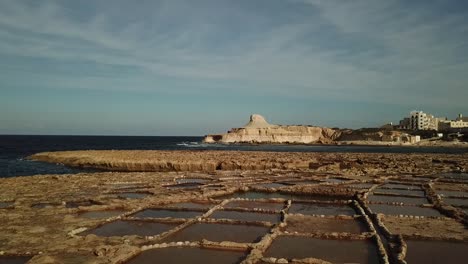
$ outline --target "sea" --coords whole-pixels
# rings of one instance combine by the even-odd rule
[[[238,144],[207,144],[202,142],[203,137],[173,137],[151,136],[55,136],[33,135],[0,135],[0,178],[20,176],[26,176],[44,174],[73,174],[83,172],[91,172],[96,170],[72,168],[59,164],[53,164],[28,160],[27,157],[36,153],[50,151],[81,150],[213,150],[236,151],[264,151],[287,152],[349,152],[372,153],[442,153],[457,154],[468,153],[468,148],[432,147],[358,146],[295,145],[270,145],[262,144],[258,145]]]

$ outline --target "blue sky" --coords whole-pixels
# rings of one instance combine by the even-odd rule
[[[252,112],[262,114],[273,124],[307,124],[334,127],[362,127],[379,125],[391,121],[396,122],[410,111],[415,109],[453,118],[459,113],[468,113],[468,1],[460,0],[380,0],[201,0],[131,1],[1,0],[0,5],[0,134],[181,135],[200,135],[223,132],[229,128],[244,125]]]

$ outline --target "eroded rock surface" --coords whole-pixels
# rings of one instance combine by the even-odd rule
[[[288,143],[301,144],[324,143],[329,143],[333,141],[341,135],[341,131],[328,128],[314,126],[294,125],[273,125],[268,123],[263,116],[256,114],[251,115],[249,123],[244,126],[245,127],[231,129],[228,133],[219,135],[209,135],[205,137],[204,142],[211,143],[219,142],[220,143]]]
[[[39,153],[29,157],[34,160],[55,163],[60,163],[75,167],[86,167],[109,170],[124,171],[192,171],[213,172],[219,170],[264,170],[277,169],[281,170],[296,169],[312,169],[318,171],[344,170],[353,172],[359,175],[374,173],[423,173],[430,174],[455,170],[468,170],[468,154],[461,155],[429,154],[392,154],[378,153],[374,154],[356,153],[316,153],[280,152],[222,151],[163,151],[141,150],[130,151],[126,150],[91,150],[87,151],[64,151]],[[433,162],[440,159],[446,160],[451,162]]]
[[[186,248],[246,252],[241,263],[324,263],[328,261],[341,263],[358,262],[345,249],[364,244],[368,246],[362,258],[373,256],[380,263],[402,263],[409,249],[404,241],[450,241],[466,245],[468,239],[466,207],[454,205],[447,198],[463,199],[468,189],[468,175],[460,173],[447,173],[467,168],[467,155],[422,154],[294,153],[189,151],[81,151],[39,154],[44,160],[80,166],[101,166],[108,169],[125,170],[148,168],[161,168],[151,164],[167,164],[162,168],[176,170],[180,164],[203,164],[213,162],[215,170],[202,172],[177,171],[167,172],[109,172],[0,178],[0,201],[9,205],[0,209],[0,263],[2,256],[25,256],[33,258],[27,263],[125,263],[138,260],[142,253],[177,247],[183,255]],[[370,199],[376,191],[391,190],[396,201],[401,196],[399,190],[421,189],[428,203],[417,207],[438,211],[439,215],[427,217],[409,213],[416,205],[392,202],[376,202]],[[254,226],[259,232],[255,239],[238,239],[236,232],[224,235],[215,229],[216,239],[212,238],[213,229],[202,229],[201,233],[192,233],[195,226]],[[291,239],[299,243],[311,243],[323,247],[319,254],[310,253],[308,244],[298,244],[302,250],[290,255],[267,255],[275,250],[273,245],[283,238]],[[301,214],[291,209],[307,203],[336,208],[323,213]],[[401,215],[376,214],[371,212],[372,205],[393,206]],[[160,211],[155,218],[141,215],[146,210]],[[333,244],[341,244],[346,254],[337,254]],[[149,223],[159,223],[168,227],[156,231]],[[174,217],[179,210],[183,213],[195,213],[183,218]],[[343,214],[343,206],[350,207],[355,214]],[[269,215],[260,219],[250,218],[254,214]],[[105,227],[109,233],[104,236],[97,232]],[[143,161],[147,166],[132,166]],[[232,217],[221,212],[236,212]],[[218,163],[231,164],[223,169]],[[445,160],[451,162],[432,162],[435,160]],[[186,183],[197,183],[194,187]]]

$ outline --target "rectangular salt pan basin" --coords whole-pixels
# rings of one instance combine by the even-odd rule
[[[79,217],[94,219],[97,219],[108,218],[124,214],[127,211],[119,210],[108,210],[106,211],[95,211],[83,212],[78,214]]]
[[[449,204],[455,206],[468,206],[468,199],[464,199],[450,198],[443,198],[443,202],[447,204]]]
[[[285,182],[286,184],[301,185],[305,185],[318,184],[322,181],[316,180],[296,180],[294,181],[289,181]]]
[[[202,239],[206,239],[210,241],[217,242],[228,241],[242,243],[251,243],[259,241],[263,235],[265,235],[269,230],[269,228],[260,226],[242,225],[219,224],[209,223],[197,223],[187,227],[182,230],[175,233],[168,237],[165,242],[188,241],[201,241]]]
[[[280,215],[278,214],[259,213],[255,212],[246,212],[232,211],[218,210],[213,213],[213,214],[209,216],[210,218],[219,219],[228,219],[246,221],[261,221],[275,223],[280,221]]]
[[[305,237],[281,236],[275,239],[264,255],[268,257],[294,259],[302,259],[312,257],[335,263],[355,263],[368,264],[380,263],[377,253],[377,246],[366,240],[358,240],[354,241],[346,240],[325,240]]]
[[[144,251],[126,263],[131,264],[143,264],[166,263],[197,264],[201,263],[206,264],[234,264],[239,263],[246,257],[246,252],[238,251],[218,250],[201,248],[185,247],[186,248],[178,247],[168,247],[170,248],[154,249]]]
[[[406,260],[408,264],[413,263],[447,264],[448,263],[466,263],[467,254],[468,250],[468,243],[464,243],[444,241],[428,241],[406,240],[407,246],[407,252],[405,260]]]
[[[169,204],[165,206],[168,207],[178,208],[195,209],[208,209],[214,206],[215,206],[215,204],[209,203],[205,203],[199,202],[201,203],[195,202],[180,202],[182,203]]]
[[[198,216],[202,216],[203,212],[195,211],[175,210],[157,209],[156,209],[146,209],[133,214],[132,216],[136,218],[189,218],[193,218]]]
[[[381,204],[371,204],[369,206],[373,213],[382,213],[388,215],[409,215],[416,216],[437,217],[442,217],[442,215],[436,210],[432,208],[428,208],[413,206],[400,206]]]
[[[367,226],[358,218],[353,220],[349,219],[322,218],[316,217],[308,217],[308,219],[303,219],[290,216],[287,221],[288,225],[286,226],[286,230],[290,232],[308,233],[312,233],[319,232],[325,233],[342,232],[355,234],[359,234],[363,232],[367,232],[368,230]]]
[[[283,209],[285,205],[283,204],[285,203],[264,202],[252,201],[231,201],[225,205],[224,204],[224,208],[242,208],[253,209],[255,208],[267,210],[271,210],[278,211]]]
[[[290,186],[285,184],[279,183],[262,183],[260,184],[256,184],[252,185],[252,187],[263,188],[281,188],[286,186]]]
[[[184,183],[169,185],[164,186],[169,189],[196,189],[204,185],[205,184],[194,182],[190,182],[188,183]]]
[[[233,194],[217,197],[217,199],[243,198],[252,199],[271,199],[275,198],[289,200],[323,200],[327,201],[332,200],[342,199],[341,197],[325,196],[319,196],[303,195],[291,194],[275,192],[270,193],[268,192],[238,192]]]
[[[10,207],[15,203],[13,202],[0,202],[0,209],[2,209]]]
[[[374,185],[375,184],[369,183],[356,183],[358,184],[353,184],[349,185],[350,188],[361,189],[368,189]]]
[[[349,181],[348,179],[334,178],[329,178],[324,180],[327,182],[330,183],[343,183]]]
[[[0,256],[0,264],[23,264],[28,262],[32,257],[28,256]]]
[[[424,197],[425,194],[424,191],[420,190],[411,190],[393,189],[389,189],[377,188],[379,189],[375,189],[374,192],[379,193],[384,193],[388,194],[388,193],[392,194],[403,195],[410,195]]]
[[[420,205],[429,203],[427,199],[425,198],[419,198],[407,197],[399,196],[379,195],[370,195],[367,199],[371,202],[396,203],[402,203],[406,205]]]
[[[290,207],[288,213],[293,214],[316,215],[347,215],[351,216],[357,213],[349,206],[344,206],[327,204],[311,203],[297,203],[293,202]]]
[[[468,192],[462,191],[458,191],[440,190],[436,190],[436,193],[444,197],[454,196],[457,197],[467,197],[468,199]]]
[[[141,221],[127,221],[120,220],[112,222],[103,225],[92,230],[86,231],[82,234],[86,235],[89,234],[94,234],[98,236],[110,237],[111,236],[125,236],[129,235],[148,236],[152,236],[160,234],[165,232],[173,228],[178,225],[164,223],[160,223]]]
[[[468,173],[445,173],[443,174],[438,175],[442,177],[444,178],[453,179],[465,180],[468,180]]]
[[[422,190],[421,186],[417,185],[404,184],[392,183],[387,183],[389,184],[385,184],[382,186],[380,187],[395,189],[415,190]]]
[[[176,180],[177,184],[195,183],[199,183],[201,184],[206,183],[211,181],[211,179],[192,178],[181,178]]]
[[[96,205],[100,205],[101,204],[95,201],[89,200],[85,200],[83,201],[74,201],[66,202],[66,208],[73,208],[84,207]]]
[[[134,199],[141,199],[146,197],[150,195],[150,193],[142,193],[132,192],[129,192],[125,193],[121,193],[117,196],[121,198]]]
[[[61,204],[57,203],[52,203],[42,202],[40,203],[36,203],[31,206],[33,208],[38,209],[42,209],[42,208],[58,206]]]

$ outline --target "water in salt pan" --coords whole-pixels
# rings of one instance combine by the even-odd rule
[[[132,217],[145,219],[143,218],[169,218],[167,217],[174,218],[192,218],[203,215],[203,212],[197,211],[174,210],[158,209],[146,209],[141,211],[140,211],[132,215]]]
[[[228,219],[246,221],[261,221],[275,223],[280,221],[280,214],[259,213],[255,212],[246,212],[232,211],[222,210],[218,210],[209,216],[210,218],[219,219]]]
[[[453,205],[454,206],[468,206],[468,199],[452,198],[443,198],[443,202],[447,204]]]
[[[394,189],[389,189],[377,188],[379,189],[375,189],[374,192],[379,193],[389,194],[406,195],[421,196],[422,198],[425,194],[424,191],[420,190],[412,190]]]
[[[283,204],[285,203],[264,202],[254,201],[240,201],[234,200],[236,201],[231,201],[225,205],[224,204],[224,208],[242,208],[253,209],[255,208],[267,210],[271,210],[278,211],[283,209],[285,205]]]
[[[219,250],[202,248],[188,247],[171,247],[167,248],[146,250],[129,261],[128,264],[151,264],[156,263],[193,264],[197,264],[201,263],[206,264],[234,264],[239,263],[246,257],[246,252],[240,251]]]
[[[216,190],[226,187],[223,185],[215,184],[213,185],[206,185],[202,188],[207,189]]]
[[[171,189],[196,189],[204,185],[205,184],[199,183],[193,182],[195,183],[184,183],[169,185],[165,186],[166,188]]]
[[[368,189],[370,188],[375,184],[371,183],[355,183],[357,184],[353,184],[349,185],[350,188],[361,189]]]
[[[12,206],[13,206],[14,202],[0,202],[0,209],[3,209],[8,208]]]
[[[202,184],[207,183],[211,181],[211,179],[194,178],[181,178],[176,180],[177,184],[193,183],[197,183]]]
[[[394,183],[383,184],[385,185],[381,186],[381,188],[401,189],[408,190],[421,190],[421,187],[417,185],[402,184]]]
[[[468,192],[462,191],[458,191],[440,190],[436,190],[436,193],[444,197],[468,197]]]
[[[195,209],[208,209],[214,206],[215,204],[210,203],[196,202],[180,202],[182,203],[178,203],[166,205],[166,207],[178,208]]]
[[[341,199],[339,198],[324,196],[319,196],[303,195],[291,194],[275,192],[270,193],[268,192],[238,192],[236,193],[219,197],[216,198],[221,199],[239,198],[256,199],[271,199],[275,198],[289,200],[325,200],[327,201],[337,199]]]
[[[420,240],[422,241],[412,240],[404,240],[407,244],[407,251],[405,260],[406,260],[408,264],[419,263],[441,264],[452,263],[466,263],[467,261],[468,243],[464,243],[444,241],[428,241]]]
[[[306,219],[302,219],[290,216],[287,221],[288,224],[285,229],[290,232],[309,233],[321,232],[322,233],[331,233],[335,232],[356,234],[360,234],[369,230],[361,219],[357,218],[358,219],[339,219],[331,218],[309,217]]]
[[[442,215],[436,210],[432,208],[419,207],[415,206],[400,206],[381,204],[370,204],[369,207],[374,213],[382,213],[388,215],[409,215],[416,216],[437,217],[441,217],[444,215]]]
[[[357,214],[350,206],[344,205],[323,204],[317,203],[301,203],[293,202],[290,207],[288,213],[293,214],[316,215],[347,215],[351,216]]]
[[[291,181],[285,182],[286,184],[291,185],[291,184],[294,185],[305,185],[318,184],[322,181],[316,180],[297,180],[295,181]]]
[[[0,264],[23,264],[28,262],[32,257],[28,256],[0,256]]]
[[[348,179],[334,178],[329,178],[324,180],[327,182],[330,183],[343,183],[349,181]]]
[[[285,187],[290,185],[279,183],[260,183],[262,184],[258,184],[252,185],[252,187],[263,188],[280,188]]]
[[[175,224],[161,223],[142,221],[130,221],[118,220],[113,222],[108,223],[96,228],[82,233],[83,235],[92,234],[105,237],[116,236],[136,235],[141,236],[153,236],[167,231],[178,225]]]
[[[42,208],[58,206],[61,204],[57,203],[52,203],[42,202],[40,203],[36,203],[31,206],[33,208],[38,209],[42,209]]]
[[[130,192],[124,192],[126,193],[121,193],[117,196],[120,198],[133,199],[141,199],[146,197],[150,195],[150,193],[146,193]]]
[[[89,200],[85,200],[83,201],[74,201],[66,202],[66,208],[73,208],[84,207],[96,205],[100,205],[101,204],[95,201]]]
[[[422,197],[421,198],[407,197],[399,196],[379,195],[371,195],[367,198],[370,202],[395,203],[402,203],[406,205],[420,205],[429,203],[427,199]]]
[[[368,264],[379,263],[379,259],[376,245],[369,241],[365,240],[327,240],[305,237],[285,236],[281,236],[275,239],[264,255],[268,257],[294,259],[302,259],[312,257],[335,263],[355,263]]]
[[[179,231],[165,239],[165,242],[190,241],[201,241],[202,239],[206,239],[210,241],[217,242],[228,241],[242,243],[249,243],[258,242],[269,230],[269,228],[261,226],[245,225],[239,225],[207,223],[197,223],[187,227],[180,231]]]
[[[151,188],[151,186],[149,186],[143,183],[137,183],[133,184],[116,184],[110,187],[113,189],[116,190],[135,190],[140,189]]]
[[[444,178],[451,179],[468,180],[468,173],[446,173],[438,175]]]
[[[127,211],[121,210],[106,210],[104,211],[92,211],[79,213],[78,216],[83,218],[96,219],[103,219],[113,217],[124,214]]]

